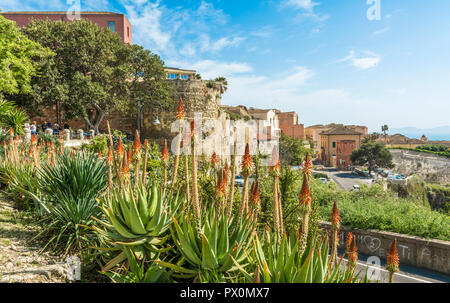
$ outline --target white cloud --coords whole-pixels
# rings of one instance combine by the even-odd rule
[[[170,40],[172,36],[171,31],[165,31],[162,29],[161,22],[163,12],[159,5],[159,1],[154,3],[148,2],[145,6],[124,5],[127,12],[128,18],[132,24],[133,28],[133,37],[134,41],[141,41],[141,44],[145,43],[153,51],[159,51],[164,52],[168,49]],[[141,5],[143,1],[134,1],[134,4]]]
[[[379,65],[379,64],[381,60],[381,56],[378,55],[371,52],[366,52],[365,51],[364,56],[360,55],[358,56],[354,50],[351,50],[348,56],[344,58],[337,61],[338,62],[350,62],[353,66],[359,68],[357,69],[365,70],[373,68]]]
[[[299,9],[304,9],[302,10],[312,11],[314,7],[318,5],[318,3],[316,3],[311,0],[287,0],[284,5],[286,6],[290,6]]]

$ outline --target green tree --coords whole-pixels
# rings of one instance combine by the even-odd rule
[[[373,142],[374,142],[379,138],[379,134],[375,132],[363,138],[361,142],[362,142],[362,144]]]
[[[389,130],[389,126],[385,124],[385,125],[382,126],[381,129],[384,134],[385,140],[386,142],[387,132]]]
[[[40,76],[33,78],[33,86],[35,90],[31,97],[34,102],[26,102],[32,106],[58,104],[64,110],[68,119],[75,118],[83,118],[89,127],[97,131],[100,124],[105,116],[112,111],[125,111],[128,101],[128,80],[130,73],[130,67],[128,63],[129,45],[123,44],[119,36],[108,29],[99,27],[95,24],[87,20],[82,20],[70,22],[42,20],[33,20],[22,30],[29,38],[54,51],[57,55],[40,63]]]
[[[369,142],[371,143],[362,144],[359,149],[354,150],[351,156],[351,160],[353,164],[363,166],[367,166],[370,174],[373,171],[377,168],[393,168],[392,155],[389,151],[383,144],[374,142]]]
[[[226,78],[224,77],[218,77],[214,79],[214,81],[220,83],[221,91],[221,93],[225,93],[223,92],[227,91],[228,87],[228,82]]]
[[[131,45],[128,50],[129,51],[128,60],[132,74],[131,81],[128,82],[129,86],[130,99],[134,101],[129,105],[133,105],[132,110],[137,109],[137,106],[155,108],[158,110],[173,110],[174,102],[171,96],[171,85],[166,81],[166,77],[164,69],[164,63],[157,54],[152,54],[149,50],[145,50],[142,46],[136,45]]]
[[[307,152],[312,153],[312,151],[304,146],[302,140],[298,139],[282,134],[281,135],[279,141],[279,148],[280,160],[281,164],[290,165],[301,165],[305,157]]]
[[[35,66],[33,58],[39,58],[50,55],[49,50],[42,47],[37,43],[32,41],[22,34],[14,22],[6,19],[0,15],[0,94],[8,94],[29,93],[31,90],[30,82],[31,78],[36,72]]]

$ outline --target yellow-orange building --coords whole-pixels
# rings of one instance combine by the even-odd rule
[[[339,126],[320,133],[320,159],[324,165],[341,168],[347,168],[351,163],[350,157],[353,151],[354,150],[360,147],[364,134],[345,126]]]
[[[349,125],[330,123],[332,124],[324,125],[320,124],[311,126],[305,128],[305,135],[306,139],[313,143],[314,147],[314,158],[319,158],[320,159],[322,151],[321,146],[321,139],[320,135],[322,133],[335,128],[346,128],[360,133],[364,136],[368,134],[368,128],[365,126],[353,125]]]

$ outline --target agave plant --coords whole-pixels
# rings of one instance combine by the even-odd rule
[[[114,283],[166,283],[171,281],[170,271],[155,262],[139,262],[134,254],[130,249],[125,249],[125,253],[128,261],[129,269],[124,269],[124,273],[120,273],[116,271],[105,272],[105,275],[109,277]]]
[[[250,234],[253,229],[254,221],[250,215],[243,219],[230,218],[225,213],[217,214],[214,208],[210,208],[203,218],[199,229],[196,220],[190,215],[181,216],[179,223],[175,218],[170,228],[177,249],[183,258],[176,263],[171,263],[163,261],[156,262],[175,271],[173,277],[185,279],[194,279],[203,282],[222,282],[227,279],[227,275],[234,272],[238,272],[238,268],[233,261],[233,258],[242,268],[247,257],[246,250],[250,244]]]
[[[288,238],[285,234],[279,242],[277,239],[278,235],[272,236],[269,231],[266,231],[265,238],[262,243],[256,233],[252,233],[253,250],[249,260],[255,263],[254,276],[251,275],[236,262],[234,262],[246,278],[247,282],[258,281],[265,283],[335,283],[354,282],[359,281],[353,270],[344,270],[340,263],[337,267],[328,267],[328,257],[329,246],[327,237],[321,238],[315,238],[307,245],[304,253],[301,252],[301,241],[293,234]]]
[[[154,183],[150,190],[143,186],[138,187],[134,191],[131,186],[123,189],[114,189],[110,194],[105,196],[100,202],[100,208],[105,216],[104,220],[96,219],[102,228],[96,226],[92,227],[109,247],[106,251],[113,252],[120,252],[105,265],[102,271],[108,271],[116,265],[127,259],[127,250],[129,249],[138,260],[144,260],[145,257],[152,259],[157,258],[160,253],[166,251],[171,248],[164,248],[163,246],[169,236],[168,228],[171,221],[171,216],[177,213],[182,200],[182,197],[178,193],[165,195],[164,191]]]
[[[98,161],[97,155],[82,153],[77,153],[72,156],[67,153],[57,157],[56,163],[45,163],[39,171],[38,183],[41,195],[25,190],[44,209],[44,217],[42,222],[45,227],[35,238],[46,238],[47,242],[44,248],[49,247],[53,250],[67,254],[73,252],[79,252],[87,247],[93,238],[85,227],[93,224],[93,217],[97,217],[101,214],[96,198],[104,192],[107,186],[106,167],[103,161]]]

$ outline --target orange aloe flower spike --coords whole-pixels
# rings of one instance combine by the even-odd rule
[[[336,201],[334,201],[334,206],[333,204],[332,212],[330,220],[333,226],[337,229],[339,229],[340,225],[340,218],[338,210]]]
[[[400,269],[398,268],[399,264],[399,259],[397,249],[397,241],[395,238],[391,245],[389,251],[387,258],[387,269],[391,272],[396,272]]]
[[[183,102],[181,96],[179,102],[177,109],[176,118],[178,120],[179,120],[183,119],[185,116],[183,105]]]
[[[125,150],[124,149],[123,142],[122,144],[122,140],[119,136],[119,140],[118,145],[116,151],[116,152],[118,156],[122,156],[123,155]]]
[[[108,152],[106,162],[108,163],[106,164],[111,164],[113,160],[112,152],[110,148],[108,148]]]
[[[161,155],[161,159],[166,165],[169,159],[167,144],[167,140],[164,141],[164,145]]]
[[[133,144],[133,155],[135,155],[139,156],[141,153],[141,146],[139,134],[137,130],[136,129],[136,133],[135,138]]]

